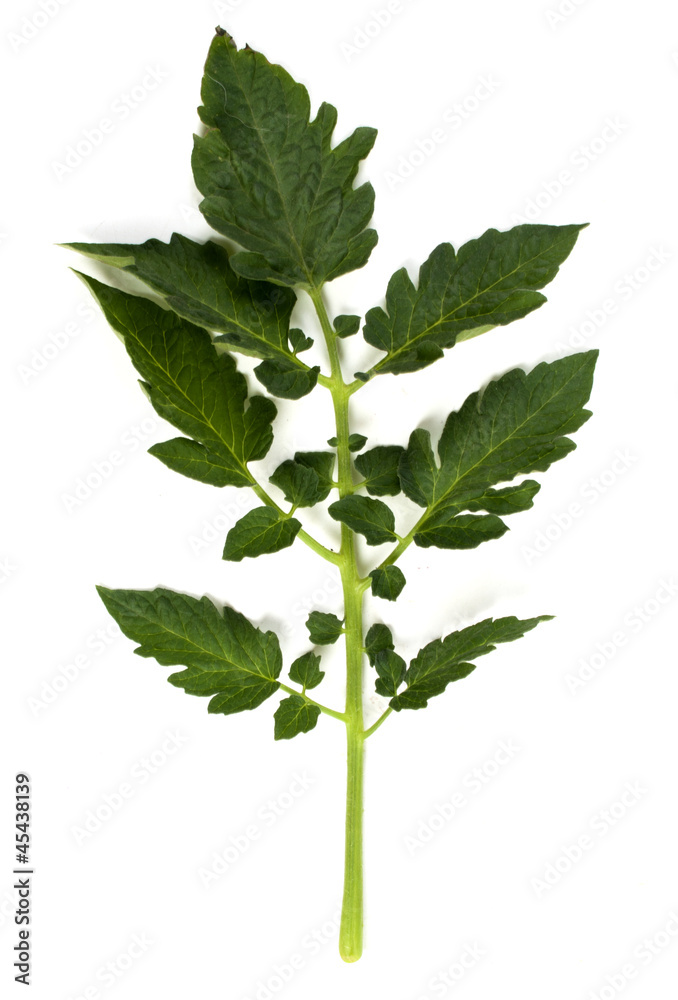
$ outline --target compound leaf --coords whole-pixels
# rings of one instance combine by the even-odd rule
[[[388,565],[383,568],[379,567],[371,571],[369,575],[372,581],[371,588],[373,595],[391,601],[395,601],[402,591],[406,583],[406,579],[400,568],[394,565]]]
[[[122,338],[132,362],[143,378],[146,391],[157,413],[205,448],[211,465],[220,469],[220,485],[247,486],[253,482],[246,463],[261,459],[267,454],[273,437],[271,425],[277,409],[271,401],[260,396],[251,397],[248,403],[246,379],[236,369],[235,361],[229,354],[219,354],[206,330],[190,323],[147,299],[126,293],[81,274],[82,279],[98,301],[109,323]],[[171,467],[183,472],[188,453],[185,445],[167,444],[158,457]]]
[[[157,458],[169,468],[186,476],[206,484],[218,487],[222,487],[232,484],[232,478],[228,469],[224,468],[219,458],[202,445],[191,439],[178,437],[152,446],[148,450],[149,454]]]
[[[311,642],[315,645],[326,645],[333,644],[343,632],[343,623],[335,614],[314,611],[309,614],[306,624],[309,634]]]
[[[297,519],[283,515],[273,508],[265,506],[253,509],[237,521],[227,534],[223,555],[224,560],[239,561],[246,557],[254,557],[279,551],[291,545],[302,526]]]
[[[344,339],[357,333],[360,327],[360,316],[356,315],[338,315],[334,320],[333,324],[335,331],[340,338]]]
[[[301,733],[306,733],[315,728],[320,714],[320,709],[315,705],[309,703],[302,696],[294,694],[283,699],[274,714],[274,740],[290,739]]]
[[[420,269],[417,288],[405,268],[400,269],[390,279],[386,295],[386,308],[376,307],[368,311],[363,332],[367,343],[387,353],[368,374],[413,372],[422,369],[443,356],[443,349],[524,316],[546,302],[545,296],[538,291],[553,279],[575,244],[581,225],[556,226],[527,224],[517,226],[504,233],[491,228],[479,238],[466,243],[456,252],[450,243],[439,244]]]
[[[333,451],[296,451],[294,455],[294,461],[310,469],[314,469],[317,474],[320,492],[318,500],[325,500],[335,485],[334,478],[334,467],[337,457]]]
[[[255,708],[278,689],[282,658],[277,636],[272,631],[262,632],[241,614],[228,607],[219,610],[206,596],[199,599],[161,588],[150,591],[115,590],[99,587],[98,591],[106,607],[125,635],[139,644],[135,652],[140,656],[153,657],[163,666],[183,665],[185,669],[168,677],[170,683],[185,690],[188,694],[212,697],[207,708],[210,713],[229,714]]]
[[[324,498],[318,474],[313,468],[294,460],[287,460],[280,465],[268,479],[283,492],[285,499],[296,507],[303,507],[312,506]]]
[[[368,493],[374,496],[397,495],[402,490],[398,473],[399,463],[405,449],[400,446],[377,446],[357,456],[354,463],[357,470],[365,479],[364,485]]]
[[[302,685],[304,689],[312,689],[320,684],[325,675],[324,671],[320,670],[321,657],[312,651],[309,651],[296,659],[292,664],[289,671],[289,676],[292,681]]]
[[[363,534],[369,545],[376,545],[395,540],[395,517],[390,508],[380,500],[376,500],[354,494],[343,498],[331,504],[328,510],[333,518],[344,523],[353,531]]]
[[[320,370],[319,365],[309,369],[305,364],[301,368],[298,359],[279,358],[281,359],[266,359],[253,370],[257,378],[269,392],[281,398],[296,400],[308,394],[316,386]]]
[[[394,698],[397,694],[397,690],[406,675],[406,664],[403,658],[392,650],[385,649],[377,653],[374,664],[378,677],[375,683],[376,692],[385,697]]]
[[[424,527],[417,531],[414,542],[421,547],[435,547],[447,549],[470,549],[476,547],[485,541],[499,538],[508,530],[508,526],[496,515],[486,515],[456,514],[448,508],[437,511],[427,518]]]
[[[528,509],[538,486],[531,480],[497,491],[494,484],[508,481],[523,473],[544,471],[575,448],[574,442],[565,435],[578,429],[591,415],[584,407],[590,393],[597,351],[589,351],[539,365],[528,374],[516,368],[490,384],[484,392],[470,395],[459,411],[449,414],[438,445],[440,465],[436,462],[428,432],[416,429],[400,462],[399,473],[403,490],[412,501],[426,508],[413,537],[416,545],[471,548],[485,538],[499,537],[505,528],[496,514]],[[458,517],[461,511],[489,510],[487,517]]]
[[[284,70],[250,48],[237,49],[230,35],[215,36],[206,61],[200,117],[209,130],[204,137],[195,137],[193,168],[196,185],[204,196],[200,208],[210,225],[246,249],[230,258],[233,269],[244,277],[288,285],[316,286],[365,264],[376,241],[376,232],[365,228],[373,212],[374,192],[369,184],[353,187],[360,161],[369,153],[377,133],[373,129],[359,128],[334,148],[330,145],[338,113],[330,104],[322,104],[311,123],[308,91]]]
[[[262,366],[263,376],[260,380],[272,393],[288,398],[300,398],[316,385],[318,369],[312,369],[295,356],[314,342],[299,330],[289,330],[290,316],[296,300],[293,290],[263,282],[250,281],[238,275],[231,267],[229,252],[223,247],[211,241],[201,244],[174,232],[168,244],[153,238],[141,244],[102,244],[72,243],[62,245],[88,257],[119,268],[135,276],[162,295],[167,306],[177,314],[197,325],[219,333],[215,340],[240,353],[272,361],[268,366]]]
[[[542,616],[522,621],[514,617],[495,619],[490,618],[436,640],[423,647],[411,662],[405,677],[407,686],[401,693],[392,698],[389,704],[395,710],[425,708],[429,698],[441,694],[449,683],[467,676],[476,667],[471,661],[494,650],[497,644],[512,641],[519,638],[543,621],[550,620],[552,616]]]
[[[372,666],[375,666],[376,658],[379,653],[383,650],[394,650],[394,645],[391,630],[385,625],[381,623],[375,623],[369,629],[365,637],[365,651]]]

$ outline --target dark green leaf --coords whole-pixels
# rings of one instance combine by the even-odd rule
[[[333,478],[336,454],[331,452],[295,452],[294,461],[309,468],[312,468],[318,474],[320,493],[317,500],[321,501],[326,499],[335,484]]]
[[[394,710],[424,708],[428,703],[428,699],[443,692],[449,683],[467,676],[476,667],[470,661],[493,651],[498,643],[508,642],[519,638],[543,621],[550,620],[551,616],[542,616],[526,620],[509,617],[494,620],[490,618],[427,644],[411,662],[405,677],[407,684],[405,690],[391,700],[390,705]]]
[[[296,362],[284,358],[279,360],[265,360],[253,370],[257,378],[269,392],[281,398],[296,400],[308,394],[316,385],[320,369],[318,365],[312,368],[300,368]]]
[[[375,658],[375,666],[378,677],[375,683],[376,692],[380,695],[391,698],[395,697],[398,689],[406,674],[406,664],[403,658],[392,650],[386,649],[380,651]]]
[[[144,298],[131,295],[103,284],[86,275],[80,275],[98,301],[109,323],[121,335],[130,358],[144,380],[149,398],[157,412],[208,450],[211,465],[220,465],[220,483],[238,486],[251,485],[252,479],[246,463],[264,458],[273,439],[271,424],[276,414],[275,404],[261,396],[247,397],[247,386],[244,376],[237,372],[235,361],[229,354],[218,354],[207,332]]]
[[[315,645],[326,645],[333,644],[343,632],[343,623],[335,614],[312,611],[309,616],[306,624],[309,634],[311,642]]]
[[[371,369],[371,374],[415,372],[443,356],[443,349],[524,316],[547,300],[538,290],[551,281],[575,244],[581,225],[554,226],[526,224],[502,233],[492,229],[461,247],[457,254],[449,243],[439,245],[420,269],[417,288],[404,268],[394,273],[388,285],[385,310],[378,306],[368,311],[363,333],[368,343],[388,353]]]
[[[354,315],[339,315],[334,320],[334,328],[337,334],[341,338],[346,338],[357,333],[360,327],[360,316]]]
[[[478,543],[483,537],[498,537],[500,524],[494,512],[489,518],[461,521],[455,516],[463,510],[523,510],[530,507],[536,484],[530,481],[499,491],[492,488],[496,483],[507,482],[521,474],[548,469],[550,465],[574,449],[574,442],[565,435],[578,429],[591,415],[583,406],[589,398],[597,351],[590,351],[539,365],[528,375],[518,368],[490,383],[484,393],[473,393],[465,402],[460,410],[449,415],[438,445],[440,467],[435,460],[428,432],[420,429],[414,432],[398,469],[405,495],[428,510],[418,523],[414,541],[421,545],[442,544],[439,540],[456,536],[454,547],[459,547],[460,529],[466,534],[471,530]]]
[[[301,329],[290,329],[289,335],[289,339],[295,354],[301,353],[309,349],[314,343],[313,339],[305,335]]]
[[[372,666],[375,666],[377,654],[383,650],[394,650],[394,645],[391,631],[385,624],[377,623],[370,627],[365,637],[365,651]]]
[[[263,55],[248,48],[238,50],[228,34],[214,38],[204,71],[200,117],[210,131],[203,137],[196,137],[193,158],[194,182],[205,197],[200,207],[210,225],[249,251],[235,254],[231,261],[234,270],[247,278],[269,280],[279,284],[316,286],[365,264],[376,241],[376,232],[365,229],[373,210],[374,192],[370,185],[352,187],[360,162],[372,148],[376,131],[361,127],[334,148],[330,145],[338,113],[331,105],[322,104],[314,121],[309,123],[310,103],[307,90],[279,66],[270,64]]]
[[[540,484],[533,480],[526,480],[517,485],[497,490],[489,488],[477,499],[466,504],[467,509],[471,511],[483,510],[493,514],[509,514],[530,509],[533,505],[533,498],[540,489]]]
[[[299,330],[289,330],[290,317],[296,298],[292,290],[264,282],[252,282],[241,277],[231,269],[228,250],[211,241],[201,244],[175,233],[168,244],[154,238],[142,244],[96,244],[74,243],[64,245],[91,258],[122,269],[138,278],[164,297],[167,306],[179,315],[197,325],[220,333],[216,340],[243,354],[279,362],[288,378],[275,380],[270,371],[279,369],[274,365],[264,366],[264,383],[273,393],[278,385],[282,387],[286,398],[299,398],[315,386],[318,376],[294,355],[314,343]],[[296,395],[287,396],[291,385]]]
[[[309,651],[296,659],[291,665],[289,673],[290,679],[295,683],[301,684],[305,690],[314,688],[320,684],[325,675],[324,671],[320,670],[319,666],[321,661],[321,657],[313,652]]]
[[[183,665],[187,669],[169,676],[169,682],[193,695],[212,696],[208,708],[209,713],[229,714],[257,707],[278,689],[282,658],[277,636],[272,631],[264,632],[254,626],[241,614],[228,607],[219,610],[207,597],[198,599],[161,588],[151,591],[112,590],[99,586],[98,591],[106,607],[125,635],[140,645],[135,651],[140,656],[153,657],[163,666]]]
[[[168,441],[151,446],[148,450],[150,454],[157,458],[169,468],[186,476],[207,484],[219,487],[223,487],[231,484],[232,478],[228,469],[224,469],[219,458],[202,445],[190,439],[184,438],[175,438]]]
[[[396,540],[394,514],[383,502],[354,494],[332,503],[328,509],[330,514],[335,520],[343,522],[353,531],[358,532],[364,535],[369,545],[376,545]]]
[[[230,561],[240,561],[244,558],[273,553],[290,546],[301,528],[301,523],[295,518],[287,517],[270,507],[263,506],[250,511],[237,521],[227,534],[223,555],[224,559]]]
[[[398,567],[393,565],[389,565],[383,568],[377,568],[370,572],[372,594],[377,597],[393,601],[397,599],[406,584],[406,580],[404,575]]]
[[[274,740],[290,739],[299,734],[308,732],[315,728],[320,714],[320,709],[315,705],[310,704],[302,697],[298,695],[291,695],[281,701],[274,715],[275,724],[274,729]]]
[[[365,479],[364,485],[368,493],[374,496],[397,495],[402,490],[398,473],[399,462],[405,450],[400,446],[378,446],[356,457],[355,462],[356,469]]]
[[[499,538],[508,530],[508,526],[498,517],[494,515],[455,514],[453,510],[449,508],[435,512],[426,519],[425,526],[414,535],[414,542],[421,547],[435,547],[447,549],[473,549],[485,541]]]
[[[271,476],[269,480],[282,491],[287,501],[297,507],[303,507],[312,506],[323,499],[323,490],[320,484],[318,474],[313,468],[292,460],[287,460],[280,465]]]
[[[363,435],[355,433],[349,435],[348,442],[348,447],[349,451],[354,452],[360,451],[364,446],[367,440],[367,438]],[[335,435],[326,442],[333,447],[337,447],[339,443],[339,439]]]

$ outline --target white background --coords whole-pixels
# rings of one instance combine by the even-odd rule
[[[4,467],[1,602],[4,624],[0,973],[14,997],[13,971],[12,802],[15,771],[28,770],[34,788],[33,996],[41,1000],[179,998],[357,997],[430,998],[454,993],[475,1000],[515,994],[526,1000],[630,997],[675,998],[678,957],[676,661],[672,639],[676,605],[675,450],[678,17],[670,0],[569,0],[545,2],[402,0],[382,27],[373,18],[387,3],[238,0],[220,4],[11,0],[2,10],[3,176],[2,218]],[[207,716],[206,703],[164,683],[165,669],[133,656],[131,642],[115,635],[93,586],[168,587],[232,603],[257,623],[280,632],[287,661],[307,648],[304,606],[339,610],[336,579],[304,545],[243,565],[220,561],[225,530],[253,503],[241,490],[215,490],[174,475],[144,451],[173,433],[151,414],[122,348],[67,267],[105,273],[54,245],[69,240],[134,242],[178,232],[206,239],[189,166],[202,66],[218,22],[308,84],[314,106],[327,99],[339,107],[338,139],[362,123],[379,127],[379,138],[364,171],[376,187],[379,243],[364,271],[342,278],[330,291],[333,311],[362,312],[382,300],[388,276],[405,262],[413,270],[442,239],[458,245],[493,226],[503,230],[521,221],[590,222],[536,314],[456,348],[431,369],[369,385],[355,400],[354,425],[375,443],[403,443],[415,425],[438,431],[446,414],[493,375],[594,345],[601,350],[590,421],[576,436],[578,450],[543,476],[534,510],[510,519],[511,533],[470,553],[410,549],[401,562],[409,582],[398,605],[371,602],[368,618],[391,622],[402,652],[490,614],[558,615],[514,646],[499,649],[425,711],[393,716],[368,745],[366,789],[366,949],[361,963],[347,967],[338,958],[334,917],[341,895],[344,752],[342,728],[326,717],[311,734],[277,745],[272,740],[272,702],[239,717]],[[275,447],[260,468],[263,478],[297,447],[320,447],[332,431],[327,395],[320,389],[299,404],[280,404]],[[328,652],[325,700],[342,705],[340,649]],[[202,877],[233,839],[243,853],[206,886]],[[345,345],[351,372],[372,356],[358,336]],[[114,124],[97,145],[81,144],[105,117]],[[419,149],[437,128],[444,138],[429,156]],[[108,796],[121,807],[94,828]],[[132,792],[120,805],[114,794],[124,782]],[[371,719],[382,702],[368,696]]]

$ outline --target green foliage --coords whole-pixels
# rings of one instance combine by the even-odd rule
[[[334,644],[343,632],[343,623],[335,614],[313,611],[309,616],[306,624],[311,642],[315,645],[325,645]]]
[[[371,374],[414,372],[443,357],[443,349],[524,316],[544,303],[546,297],[537,291],[554,278],[560,265],[571,252],[582,225],[554,226],[527,224],[502,233],[492,229],[461,247],[457,253],[449,243],[440,244],[421,268],[416,289],[405,268],[396,272],[389,282],[386,297],[386,310],[376,306],[367,313],[364,336],[368,343],[387,353],[372,369]]]
[[[308,91],[279,66],[271,65],[264,56],[248,48],[238,50],[227,33],[214,38],[205,67],[200,117],[209,130],[204,137],[196,137],[193,156],[194,181],[205,198],[199,206],[210,226],[243,248],[230,260],[234,270],[245,278],[269,280],[281,285],[315,287],[365,264],[377,239],[375,231],[365,228],[373,212],[374,192],[370,184],[352,187],[360,161],[370,152],[377,133],[373,128],[359,128],[333,148],[332,137],[337,119],[336,109],[324,102],[311,123]]]
[[[390,707],[397,711],[404,709],[419,709],[427,706],[429,698],[441,694],[449,683],[464,678],[476,668],[471,661],[494,650],[497,644],[518,639],[544,621],[550,620],[553,616],[542,616],[521,621],[513,616],[494,620],[490,618],[427,644],[411,662],[404,677],[407,686],[401,693],[391,698]]]
[[[404,450],[403,446],[378,446],[357,456],[354,463],[356,469],[364,478],[364,487],[370,495],[379,497],[384,496],[393,496],[401,493],[401,487],[398,469]]]
[[[321,484],[319,474],[313,467],[294,460],[285,460],[275,471],[268,480],[283,492],[285,499],[292,504],[293,508],[313,506],[327,495],[329,488],[325,489],[326,483]]]
[[[231,561],[240,561],[246,557],[253,557],[278,551],[291,545],[301,528],[301,523],[295,518],[287,517],[271,507],[257,507],[243,516],[228,532],[223,553],[223,559]]]
[[[435,545],[444,548],[470,548],[489,538],[499,537],[507,528],[495,514],[477,516],[459,515],[463,510],[522,510],[531,505],[536,484],[528,482],[496,492],[491,488],[499,482],[507,482],[521,474],[548,469],[553,462],[563,458],[576,446],[566,435],[578,429],[591,415],[584,407],[590,393],[597,351],[590,351],[539,365],[527,375],[521,369],[513,370],[489,384],[483,393],[472,393],[458,412],[449,414],[438,445],[439,466],[434,456],[429,433],[423,430],[414,431],[398,468],[402,486],[408,497],[426,510],[417,524],[413,539],[416,544],[423,546]]]
[[[342,713],[307,696],[325,678],[317,652],[305,651],[290,663],[288,684],[281,682],[282,651],[276,634],[263,631],[236,610],[161,588],[151,591],[98,589],[107,609],[142,655],[181,669],[167,679],[188,693],[209,698],[209,712],[227,714],[255,708],[276,692],[283,696],[274,713],[274,738],[283,741],[314,729],[322,713],[346,724],[349,744],[345,901],[340,940],[341,955],[351,962],[360,955],[362,920],[362,757],[364,741],[395,711],[419,709],[475,669],[477,658],[524,635],[549,617],[487,619],[425,644],[408,665],[397,650],[388,624],[363,625],[363,594],[395,602],[406,584],[398,562],[411,545],[468,550],[506,533],[505,515],[530,511],[541,484],[526,475],[544,472],[576,447],[569,436],[585,424],[597,352],[590,351],[499,375],[448,415],[434,451],[430,432],[416,427],[405,442],[366,448],[367,436],[351,430],[350,400],[377,374],[415,372],[444,357],[446,349],[527,315],[547,301],[541,290],[553,279],[575,244],[582,225],[521,225],[504,232],[491,229],[457,249],[442,242],[421,266],[416,284],[403,267],[389,280],[384,304],[368,309],[363,327],[365,343],[380,353],[368,369],[345,382],[342,356],[362,324],[360,315],[328,315],[324,284],[365,264],[377,239],[369,225],[375,196],[369,182],[356,186],[357,170],[376,139],[374,129],[360,126],[335,145],[336,110],[325,102],[311,121],[309,94],[283,69],[219,29],[207,56],[199,111],[206,133],[195,137],[192,166],[204,217],[223,239],[197,242],[175,232],[168,241],[64,245],[143,284],[160,303],[81,275],[126,349],[152,407],[181,434],[148,449],[169,469],[214,488],[250,486],[260,504],[239,519],[226,535],[223,559],[232,562],[278,552],[298,540],[340,572],[345,617],[312,609],[306,624],[311,645],[331,645],[342,637],[346,653],[346,704]],[[283,452],[266,466],[274,497],[249,467],[269,455],[277,409],[270,397],[250,392],[234,354],[256,358],[255,376],[268,393],[294,402],[318,387],[330,393],[335,425],[328,450]],[[375,671],[375,691],[384,701],[382,714],[369,728],[364,725],[362,700],[364,656]],[[311,299],[317,315],[317,331],[289,327],[299,294]],[[328,545],[311,535],[301,518],[335,494],[324,510]],[[283,609],[295,598],[297,579],[279,580]],[[396,530],[395,512],[384,498],[399,496],[398,515],[407,527]],[[391,545],[381,563],[370,557],[370,546]],[[318,417],[317,441],[333,432]],[[312,578],[300,564],[299,577],[312,592]],[[389,411],[379,415],[389,440]]]
[[[296,683],[301,684],[304,689],[312,689],[319,685],[326,674],[320,670],[321,657],[310,651],[295,659],[290,668],[289,675],[291,680]]]
[[[295,694],[282,700],[274,714],[274,740],[290,739],[299,734],[308,732],[316,726],[320,713],[320,708],[308,702],[302,697]]]
[[[390,649],[383,649],[376,654],[374,664],[378,677],[375,684],[376,694],[393,699],[397,697],[397,690],[406,675],[406,663],[401,656]]]
[[[198,599],[161,588],[151,591],[115,590],[99,587],[98,591],[107,609],[125,635],[139,644],[135,652],[142,657],[153,657],[163,666],[183,665],[185,669],[168,677],[169,682],[189,694],[212,697],[207,708],[210,713],[230,714],[257,707],[278,689],[282,660],[278,637],[271,631],[263,632],[254,626],[241,614],[226,606],[220,610],[206,597]]]
[[[375,623],[370,627],[365,637],[365,651],[372,666],[376,666],[376,659],[379,653],[383,650],[394,650],[394,645],[391,630],[385,625],[381,623]]]
[[[405,576],[400,568],[394,565],[388,565],[384,567],[378,567],[371,571],[369,575],[371,579],[371,587],[373,595],[379,597],[392,601],[396,600],[402,591],[406,583]]]
[[[329,512],[333,518],[346,524],[351,530],[362,534],[369,545],[376,545],[396,540],[395,518],[391,509],[384,502],[353,494],[343,498],[330,505]]]
[[[250,486],[254,483],[247,464],[265,457],[273,440],[272,423],[277,407],[261,395],[248,398],[246,380],[236,369],[236,362],[230,355],[217,353],[207,332],[150,301],[108,286],[88,276],[80,275],[97,299],[108,321],[121,337],[132,362],[141,376],[148,396],[157,413],[195,441],[199,447],[192,449],[175,441],[156,455],[171,468],[208,483],[220,469],[221,485]],[[198,462],[187,463],[190,452]]]

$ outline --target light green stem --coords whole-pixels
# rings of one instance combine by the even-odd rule
[[[340,556],[320,543],[316,539],[303,529],[298,532],[298,537],[308,546],[319,555],[327,561],[334,563],[336,565],[340,565]],[[272,508],[282,515],[289,516],[268,494],[260,484],[252,477],[252,482],[251,487],[254,492],[264,504]]]
[[[339,562],[343,592],[347,675],[345,721],[347,733],[347,780],[344,889],[339,946],[341,957],[347,962],[355,962],[361,957],[363,932],[363,808],[364,732],[362,697],[363,685],[363,638],[362,609],[363,597],[367,584],[358,574],[353,532],[342,523]],[[327,345],[331,368],[329,389],[332,395],[336,425],[339,497],[347,497],[355,491],[349,446],[349,399],[361,383],[347,385],[344,381],[338,351],[336,334],[332,327],[319,289],[310,289],[310,295],[314,303]]]
[[[290,687],[284,683],[280,683],[280,689],[291,695],[296,695],[303,698],[308,703],[318,708],[321,712],[341,721],[346,721],[345,713],[341,713],[331,709],[310,698],[305,692]]]

